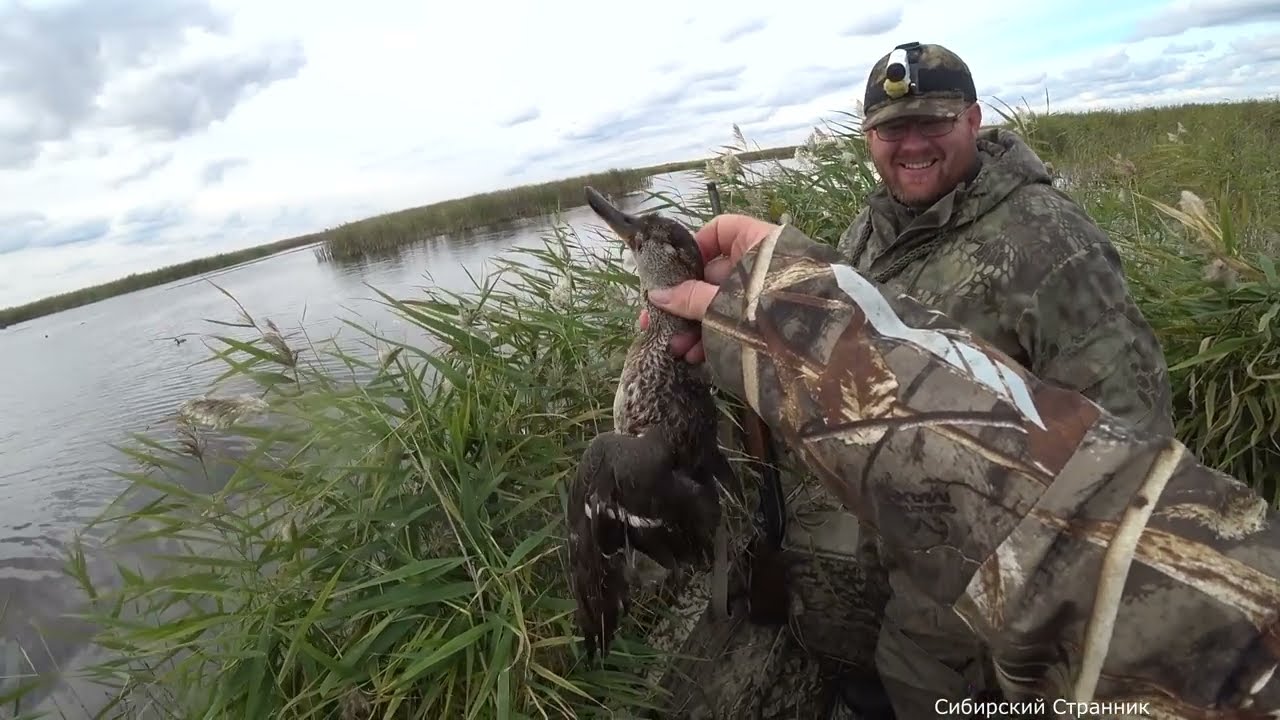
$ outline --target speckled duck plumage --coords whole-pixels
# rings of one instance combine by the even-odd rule
[[[590,655],[606,652],[619,620],[630,605],[624,566],[627,549],[643,553],[669,569],[710,560],[720,517],[720,487],[738,493],[737,479],[717,442],[717,410],[710,387],[699,371],[669,350],[670,339],[694,324],[647,303],[650,321],[628,350],[614,403],[614,431],[598,434],[586,449],[571,488],[568,508],[571,564],[571,586],[577,605],[577,619]],[[643,292],[703,277],[703,260],[691,233],[677,221],[655,214],[636,216],[622,212],[593,189],[587,188],[588,204],[632,250]]]
[[[614,427],[617,432],[629,435],[642,435],[651,428],[659,427],[670,441],[687,446],[696,444],[713,430],[715,409],[709,387],[700,371],[670,351],[670,342],[675,335],[690,330],[694,323],[669,313],[646,301],[650,323],[630,347],[620,376],[615,403]]]

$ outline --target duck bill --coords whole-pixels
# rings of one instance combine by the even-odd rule
[[[589,185],[586,189],[586,196],[588,204],[591,208],[624,242],[632,251],[636,250],[634,243],[638,232],[638,220],[633,216],[622,211],[608,201],[603,195]]]

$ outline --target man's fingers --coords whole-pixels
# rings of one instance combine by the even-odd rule
[[[704,272],[705,280],[710,283],[718,286],[723,284],[728,278],[734,265],[733,261],[729,257],[719,256],[708,262],[705,267]]]
[[[695,238],[705,262],[721,255],[735,259],[733,251],[736,244],[739,253],[743,253],[764,238],[776,226],[765,221],[741,214],[723,214],[715,217],[695,233]]]
[[[700,344],[700,338],[697,334],[689,333],[682,333],[674,336],[671,341],[670,345],[673,352],[676,356],[685,356]]]
[[[730,256],[734,242],[747,226],[760,221],[745,215],[733,214],[722,214],[715,217],[695,233],[695,238],[704,260],[708,261],[718,256]]]
[[[718,286],[702,281],[690,280],[670,288],[649,291],[648,298],[657,306],[677,316],[692,320],[701,321],[706,311],[718,292]]]
[[[685,361],[691,364],[697,365],[705,361],[706,357],[703,343],[699,340],[684,356]]]
[[[719,215],[714,217],[697,231],[694,237],[705,263],[720,255],[729,255],[729,247],[721,247],[721,238],[720,227],[727,216]],[[727,234],[722,235],[727,241],[732,237]]]

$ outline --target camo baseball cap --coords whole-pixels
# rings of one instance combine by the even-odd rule
[[[977,99],[974,81],[966,63],[952,51],[940,45],[913,42],[900,45],[880,59],[871,70],[865,91],[863,130],[868,131],[886,121],[906,117],[954,118]],[[887,70],[894,53],[900,50],[904,51],[910,68],[906,77],[890,78]],[[903,90],[903,83],[907,92],[896,97],[888,90]]]

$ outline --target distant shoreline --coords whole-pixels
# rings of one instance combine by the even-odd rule
[[[610,194],[625,194],[646,188],[653,176],[703,167],[710,157],[630,169],[621,169],[468,196],[366,218],[329,229],[240,250],[185,262],[0,310],[0,328],[173,281],[231,267],[316,243],[321,257],[338,261],[355,260],[434,236],[477,229],[583,205],[582,185],[591,184]],[[1160,135],[1179,127],[1185,113],[1212,116],[1219,126],[1228,118],[1272,125],[1280,115],[1280,97],[1260,99],[1083,111],[1033,113],[1040,155],[1064,172],[1091,174],[1115,172],[1115,157],[1097,157],[1097,148],[1105,146],[1122,156],[1146,147],[1154,127],[1161,126]],[[796,144],[737,154],[743,162],[793,157]],[[1002,124],[1010,119],[999,108],[989,124]],[[1181,188],[1159,186],[1162,196],[1176,197]]]
[[[172,265],[7,308],[0,309],[0,329],[122,295],[217,270],[221,270],[314,244],[322,244],[323,255],[334,260],[351,259],[363,253],[371,231],[383,234],[373,244],[403,244],[424,237],[470,230],[585,205],[581,189],[589,183],[609,193],[625,193],[643,189],[653,176],[703,167],[710,157],[623,170],[615,170],[467,196],[354,221],[338,227]],[[795,145],[752,151],[739,155],[744,162],[793,156]]]

